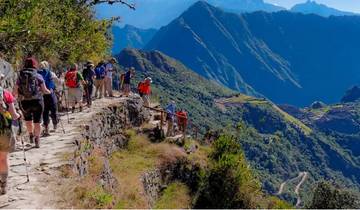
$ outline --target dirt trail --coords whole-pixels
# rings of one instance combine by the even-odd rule
[[[275,194],[277,195],[281,195],[283,192],[286,185],[287,184],[294,182],[297,180],[300,180],[298,184],[296,186],[294,190],[295,195],[296,193],[297,199],[296,207],[299,207],[302,201],[301,199],[300,192],[299,192],[303,183],[306,181],[308,174],[308,172],[300,172],[297,177],[292,178],[287,180],[280,185],[278,193]]]
[[[28,167],[30,178],[30,182],[26,183],[26,173],[21,144],[17,143],[18,150],[11,154],[10,157],[9,190],[7,196],[9,201],[5,208],[56,208],[57,202],[62,199],[57,198],[55,192],[61,185],[61,180],[59,177],[59,167],[68,164],[66,157],[67,154],[72,154],[75,148],[74,141],[74,137],[79,136],[80,127],[94,114],[110,104],[119,102],[126,99],[120,98],[113,98],[111,99],[104,99],[95,101],[91,109],[86,109],[80,113],[69,114],[71,124],[67,123],[67,115],[61,117],[66,132],[64,135],[60,123],[58,130],[49,137],[41,139],[41,149],[31,149],[26,152]],[[2,206],[0,202],[0,207]]]

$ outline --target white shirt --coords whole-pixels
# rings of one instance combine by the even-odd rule
[[[105,68],[106,72],[106,77],[111,78],[112,78],[113,71],[114,67],[113,64],[109,63],[105,65],[107,66]]]

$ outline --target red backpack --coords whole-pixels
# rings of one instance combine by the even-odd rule
[[[66,86],[70,88],[77,88],[79,87],[77,75],[79,73],[76,71],[68,71],[65,76]]]

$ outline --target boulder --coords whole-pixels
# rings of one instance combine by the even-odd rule
[[[1,79],[0,84],[1,86],[7,89],[12,89],[13,85],[14,86],[16,78],[16,74],[11,65],[12,64],[10,64],[4,60],[0,58],[0,74],[4,75],[4,77],[5,78]]]

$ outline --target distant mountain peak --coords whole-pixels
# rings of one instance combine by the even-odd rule
[[[336,8],[332,8],[324,4],[318,3],[314,0],[308,0],[304,3],[301,3],[296,5],[292,8],[291,9],[292,12],[298,12],[306,14],[315,14],[326,17],[333,16],[340,16],[353,15],[357,15],[354,13],[348,12],[335,9]]]

